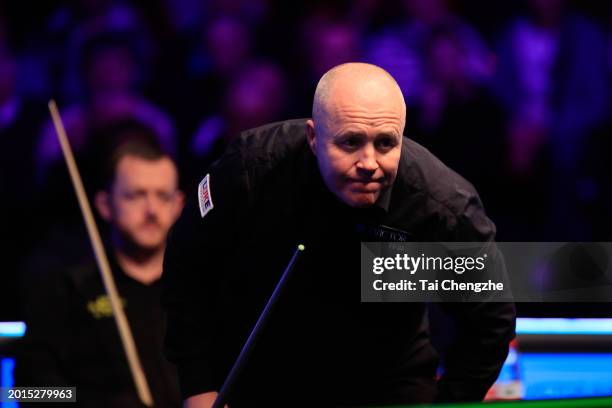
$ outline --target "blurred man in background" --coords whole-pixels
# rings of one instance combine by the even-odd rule
[[[159,282],[167,232],[178,216],[183,206],[183,194],[178,189],[178,176],[175,163],[160,147],[155,137],[147,128],[131,123],[125,123],[106,136],[109,149],[98,149],[97,153],[106,160],[101,176],[102,183],[95,194],[95,206],[101,218],[108,223],[107,251],[118,289],[156,406],[176,406],[180,405],[175,370],[161,355],[162,335],[165,329],[165,317],[159,303],[160,289]],[[25,313],[27,328],[22,351],[18,357],[15,375],[16,383],[21,386],[76,386],[79,404],[89,407],[133,407],[140,405],[113,317],[109,301],[94,261],[90,259],[75,266],[59,270],[47,270],[28,276],[25,282]]]

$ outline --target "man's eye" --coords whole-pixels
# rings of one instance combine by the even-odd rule
[[[161,201],[166,203],[172,201],[173,197],[173,194],[164,192],[165,193],[159,193],[158,196]]]
[[[355,137],[350,137],[342,140],[340,144],[345,147],[350,148],[354,148],[359,146],[360,142],[359,138]]]
[[[144,197],[144,194],[143,194],[139,192],[125,192],[123,195],[124,199],[129,200],[127,201],[132,201],[140,199]]]
[[[384,138],[379,140],[378,140],[376,144],[379,149],[387,150],[391,149],[397,145],[395,144],[397,144],[395,140],[391,138]]]

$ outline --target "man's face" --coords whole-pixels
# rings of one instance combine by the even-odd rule
[[[323,179],[328,188],[341,200],[352,207],[368,207],[376,202],[384,189],[390,188],[396,176],[400,158],[402,137],[404,122],[404,112],[403,101],[396,96],[365,87],[366,89],[347,91],[337,90],[329,105],[329,111],[321,124],[311,121],[307,124],[314,153],[315,152]]]
[[[177,218],[182,208],[183,200],[182,194],[177,188],[177,171],[172,161],[167,158],[151,161],[127,154],[118,162],[115,179],[110,196],[110,221],[123,238],[135,247],[145,250],[154,250],[162,248],[165,242],[168,231]]]

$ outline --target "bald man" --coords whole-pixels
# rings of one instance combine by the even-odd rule
[[[360,303],[360,241],[492,241],[496,232],[472,186],[422,147],[403,137],[406,108],[400,89],[390,75],[374,65],[353,63],[337,66],[322,76],[315,93],[312,119],[280,122],[243,132],[199,184],[197,197],[191,199],[171,235],[164,262],[164,303],[169,315],[166,349],[169,358],[177,364],[186,407],[210,407],[297,244],[305,243],[305,250],[229,396],[229,407],[359,406],[482,399],[499,372],[514,333],[515,306],[501,303],[453,305],[451,309],[458,321],[458,337],[444,362],[445,374],[436,381],[438,357],[429,340],[425,304],[415,303]]]

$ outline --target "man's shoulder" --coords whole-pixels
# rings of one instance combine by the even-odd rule
[[[85,257],[76,262],[69,264],[62,268],[59,268],[49,272],[47,276],[48,281],[54,281],[58,284],[65,285],[66,290],[76,293],[85,293],[94,290],[104,289],[98,271],[97,265],[94,259],[90,257]]]
[[[273,161],[282,159],[301,148],[306,141],[306,119],[291,119],[272,123],[244,131],[239,135],[237,140],[230,150],[237,151],[248,160],[257,160],[264,159],[268,161]]]
[[[236,213],[242,213],[254,205],[264,192],[274,195],[284,195],[289,187],[298,180],[306,161],[308,146],[306,138],[306,119],[294,119],[269,124],[244,131],[236,137],[221,157],[210,166],[198,189],[197,200],[192,200],[201,207],[188,210],[192,217],[203,218],[211,210],[216,216],[205,218],[210,222],[217,220],[221,223],[227,219],[225,215],[230,214],[234,218]]]
[[[236,194],[235,188],[245,188],[251,192],[253,187],[258,186],[271,175],[281,172],[287,180],[291,180],[288,173],[293,173],[296,167],[303,161],[304,153],[307,149],[306,130],[306,119],[294,119],[269,124],[244,131],[234,140],[220,159],[211,166],[211,177],[224,180],[225,188],[232,190],[232,194]]]
[[[448,211],[451,215],[456,217],[460,215],[471,201],[479,197],[473,185],[460,175],[446,165],[425,147],[405,137],[402,147],[402,154],[398,173],[398,177],[402,186],[402,191],[420,194],[431,206]]]
[[[59,305],[72,305],[75,300],[89,297],[93,293],[101,293],[104,289],[98,273],[95,260],[87,258],[64,262],[60,259],[48,259],[46,265],[39,265],[35,268],[28,268],[24,274],[21,284],[21,294],[24,300],[24,304],[29,304],[26,314],[28,318],[49,313],[48,308],[50,304],[59,307]]]

